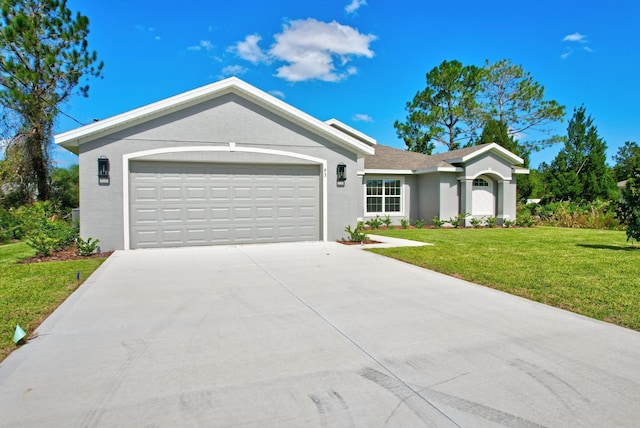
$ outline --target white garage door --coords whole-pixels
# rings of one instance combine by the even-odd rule
[[[130,248],[167,247],[224,244],[320,240],[320,167],[313,165],[268,165],[132,162],[130,168]]]

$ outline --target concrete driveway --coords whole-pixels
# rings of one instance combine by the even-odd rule
[[[0,426],[5,427],[434,427],[625,427],[638,426],[640,414],[640,333],[609,325],[336,243],[300,243],[115,252],[96,273],[39,328],[40,336],[18,350],[0,365]]]

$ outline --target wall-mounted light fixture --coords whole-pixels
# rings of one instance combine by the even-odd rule
[[[340,162],[337,166],[337,180],[338,182],[342,182],[346,181],[346,164]]]
[[[108,185],[110,182],[110,174],[109,176],[110,169],[110,165],[109,160],[106,156],[102,156],[98,158],[98,176],[100,185]]]

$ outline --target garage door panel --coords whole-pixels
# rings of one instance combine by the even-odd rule
[[[320,167],[311,165],[273,166],[202,164],[174,164],[158,162],[132,162],[131,167],[130,185],[131,205],[131,248],[288,241],[320,239]]]

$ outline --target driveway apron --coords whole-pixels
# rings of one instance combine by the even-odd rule
[[[350,247],[334,243],[301,243],[122,251],[114,253],[38,330],[38,335],[0,364],[0,427],[384,427],[496,427],[637,426],[640,416],[640,333],[603,323]]]

